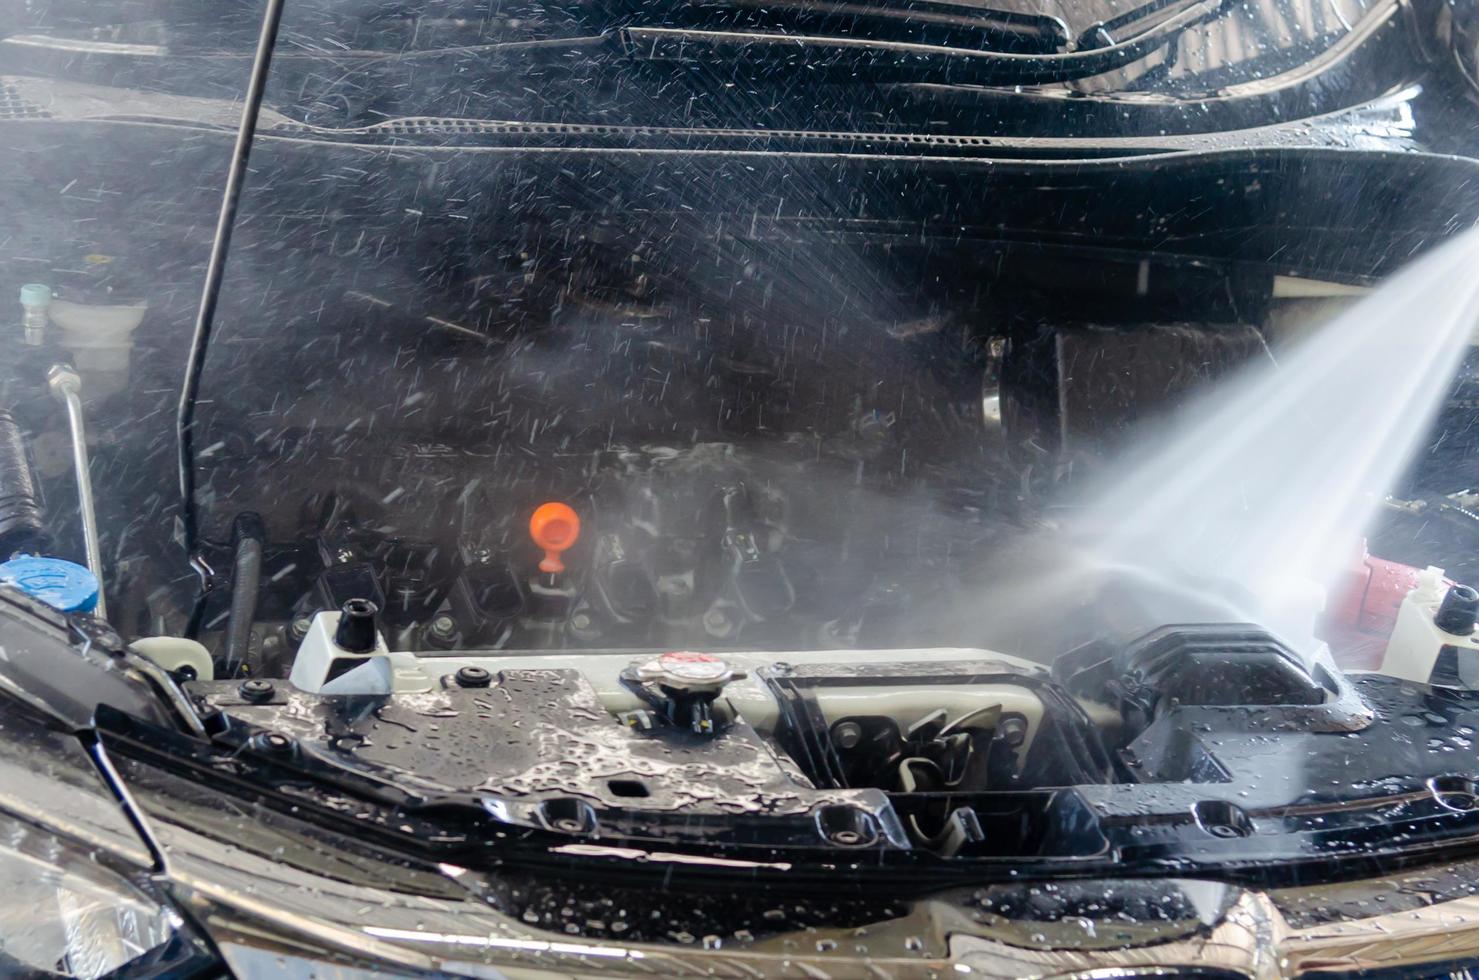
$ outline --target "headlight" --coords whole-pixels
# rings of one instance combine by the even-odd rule
[[[178,915],[122,876],[99,866],[88,853],[47,832],[8,817],[0,816],[0,937],[0,975],[37,971],[44,975],[92,980],[156,953],[180,933],[185,924]]]

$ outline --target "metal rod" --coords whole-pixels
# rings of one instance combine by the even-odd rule
[[[267,75],[280,23],[284,0],[266,0],[265,10],[224,192],[199,306],[177,412],[177,461],[181,498],[183,535],[187,553],[194,554],[198,535],[195,501],[193,430],[199,387],[217,307],[224,269],[264,93]]]
[[[64,403],[68,418],[87,565],[98,581],[98,598],[94,613],[100,619],[107,619],[101,549],[91,482],[84,415],[80,396],[81,380],[78,374],[65,364],[57,364],[48,371],[48,383],[53,395]]]

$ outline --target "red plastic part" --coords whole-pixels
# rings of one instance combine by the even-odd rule
[[[1355,669],[1374,669],[1379,667],[1395,624],[1399,608],[1407,594],[1417,585],[1420,569],[1400,563],[1373,557],[1363,549],[1362,558],[1333,589],[1319,631],[1320,637],[1330,646],[1333,657],[1340,666]]]

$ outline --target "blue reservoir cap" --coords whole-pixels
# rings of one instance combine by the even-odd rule
[[[96,607],[99,595],[99,583],[90,570],[83,566],[57,558],[22,556],[0,564],[0,584],[9,585],[62,612],[90,612]]]
[[[23,306],[34,307],[45,307],[51,304],[53,297],[51,287],[45,284],[29,283],[22,286],[20,290],[20,301]]]

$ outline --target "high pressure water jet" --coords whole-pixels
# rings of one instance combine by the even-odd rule
[[[1091,568],[1134,574],[1170,597],[1165,614],[1259,622],[1307,651],[1325,587],[1359,555],[1362,536],[1429,429],[1479,322],[1479,232],[1469,231],[1414,263],[1352,308],[1281,355],[1278,364],[1258,363],[1180,410],[1164,439],[1150,451],[1127,456],[1087,491],[1070,529]]]

